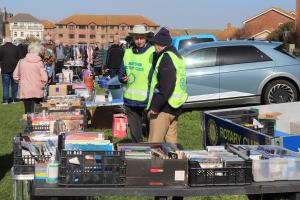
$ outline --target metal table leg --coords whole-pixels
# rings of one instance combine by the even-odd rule
[[[13,200],[17,200],[17,180],[14,179],[13,182]]]
[[[295,193],[291,195],[289,199],[292,200],[300,200],[300,193]]]

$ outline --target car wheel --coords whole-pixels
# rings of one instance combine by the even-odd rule
[[[265,87],[265,89],[263,95],[263,102],[266,104],[272,104],[281,103],[298,101],[298,91],[294,85],[290,82],[285,80],[276,80],[271,82]]]

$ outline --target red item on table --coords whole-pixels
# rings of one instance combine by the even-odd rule
[[[114,114],[113,117],[113,137],[118,138],[124,138],[126,137],[127,123],[127,116],[124,114]]]

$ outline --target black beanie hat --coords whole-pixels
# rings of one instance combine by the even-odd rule
[[[162,27],[154,36],[150,41],[155,44],[158,44],[163,46],[167,46],[171,45],[172,41],[172,39],[170,35],[169,30],[164,27]]]

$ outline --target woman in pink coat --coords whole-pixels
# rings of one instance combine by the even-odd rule
[[[46,72],[45,72],[43,63],[41,58],[39,55],[42,50],[43,46],[39,43],[34,42],[28,46],[28,52],[25,58],[20,60],[17,65],[16,69],[14,71],[13,76],[14,80],[19,83],[19,98],[23,100],[25,109],[25,114],[34,112],[34,107],[35,103],[40,103],[44,95],[44,87],[48,79]]]

